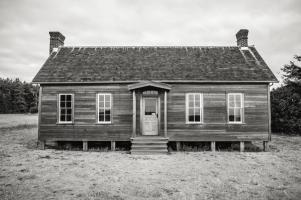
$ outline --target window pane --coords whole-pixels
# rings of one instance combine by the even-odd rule
[[[110,101],[110,95],[105,95],[105,101]]]
[[[104,109],[99,109],[99,121],[104,121]]]
[[[195,115],[195,122],[200,122],[200,115],[198,114],[199,115]]]
[[[235,116],[235,121],[237,122],[241,122],[241,117],[239,116]]]
[[[194,122],[194,116],[193,115],[189,115],[189,122]]]
[[[99,114],[104,114],[104,109],[100,108],[99,110]]]
[[[99,95],[99,101],[104,101],[104,95],[100,94]]]
[[[71,115],[67,115],[67,121],[73,121],[71,119]]]
[[[65,115],[61,115],[60,117],[60,121],[65,121]]]
[[[60,95],[60,101],[65,101],[65,95]]]
[[[229,121],[232,122],[234,121],[234,109],[230,108],[229,111]]]
[[[69,101],[71,101],[71,96],[73,95],[65,95],[67,96],[66,100]]]
[[[110,109],[106,109],[105,112],[106,115],[110,115]]]
[[[99,113],[99,120],[100,122],[104,122],[104,114],[103,113]]]
[[[240,95],[236,95],[235,98],[235,107],[239,107],[240,109],[241,105],[241,96]]]
[[[229,95],[229,107],[233,108],[234,106],[234,95]]]
[[[62,114],[60,115],[64,115],[66,111],[65,109],[61,109],[60,113]]]
[[[71,102],[67,102],[66,105],[66,106],[70,108],[71,106]]]
[[[105,102],[101,101],[99,103],[99,108],[103,108],[104,107],[104,103]]]
[[[193,104],[194,100],[194,95],[193,94],[189,94],[188,97],[189,104],[191,101]]]
[[[189,108],[193,108],[194,106],[194,102],[193,101],[189,101]]]
[[[200,108],[196,108],[195,111],[195,120],[196,122],[200,122]]]
[[[235,121],[240,122],[241,120],[240,112],[240,108],[237,108],[234,110],[235,114],[234,112],[235,117]]]
[[[63,101],[60,102],[60,107],[65,107],[65,102]]]
[[[72,111],[72,109],[67,109],[67,114],[71,115]]]
[[[156,113],[156,108],[157,100],[155,99],[145,99],[145,115],[152,115],[152,113]]]
[[[110,121],[110,110],[105,110],[105,121]]]
[[[99,95],[99,105],[100,107],[104,107],[104,95]]]
[[[106,101],[105,103],[105,107],[108,108],[110,108],[110,101]]]
[[[200,95],[199,94],[195,94],[195,107],[200,107]]]
[[[194,109],[190,108],[189,111],[189,115],[188,113],[189,118],[188,116],[190,122],[194,122],[195,121],[194,118]]]

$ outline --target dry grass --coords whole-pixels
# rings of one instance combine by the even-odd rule
[[[13,128],[17,126],[31,126],[31,129],[33,126],[37,127],[38,119],[38,118],[37,114],[0,114],[0,129]]]
[[[232,152],[188,152],[173,153],[171,155],[135,156],[121,152],[96,152],[64,151],[49,149],[43,151],[36,149],[37,128],[32,128],[36,123],[37,116],[16,115],[17,120],[11,115],[0,115],[0,125],[5,128],[0,129],[0,199],[83,199],[87,200],[94,199],[178,199],[301,199],[301,137],[274,136],[270,152],[250,152],[246,153]],[[25,121],[26,129],[19,129]]]

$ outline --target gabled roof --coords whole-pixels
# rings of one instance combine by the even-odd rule
[[[109,82],[131,82],[144,81],[148,80],[153,81],[169,82],[176,81],[225,82],[277,82],[277,80],[257,51],[253,46],[243,49],[235,46],[229,47],[60,47],[57,52],[53,52],[49,57],[33,80],[34,83],[86,83]]]
[[[171,86],[167,84],[158,82],[148,81],[145,81],[137,83],[129,85],[128,86],[129,90],[133,90],[141,88],[150,87],[158,88],[166,90],[170,90],[171,88]]]

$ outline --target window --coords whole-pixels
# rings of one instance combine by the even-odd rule
[[[59,94],[59,123],[72,123],[73,121],[73,94]]]
[[[228,96],[228,122],[231,123],[242,123],[243,121],[243,104],[244,106],[243,98],[243,94],[241,93],[229,93]]]
[[[187,94],[186,95],[186,123],[202,123],[203,119],[203,94],[199,93],[189,93]]]
[[[112,101],[111,94],[98,94],[98,103],[97,107],[98,115],[98,123],[111,123],[111,113]]]
[[[144,99],[145,107],[145,114],[143,115],[151,115],[155,114],[156,116],[157,112],[157,99],[155,98],[146,98]]]

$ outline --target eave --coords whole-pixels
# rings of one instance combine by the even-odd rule
[[[280,82],[278,80],[262,81],[247,81],[249,80],[243,81],[227,81],[209,80],[156,80],[152,82],[167,83],[210,83],[220,83],[220,84],[224,83],[224,84],[228,83],[232,84],[237,83],[266,83],[264,84],[271,83],[276,83]],[[76,82],[72,81],[68,82],[48,82],[34,81],[31,83],[36,84],[56,85],[75,84],[110,84],[129,83],[127,84],[134,83],[145,82],[145,80],[131,80],[127,81],[96,81],[80,82]]]

